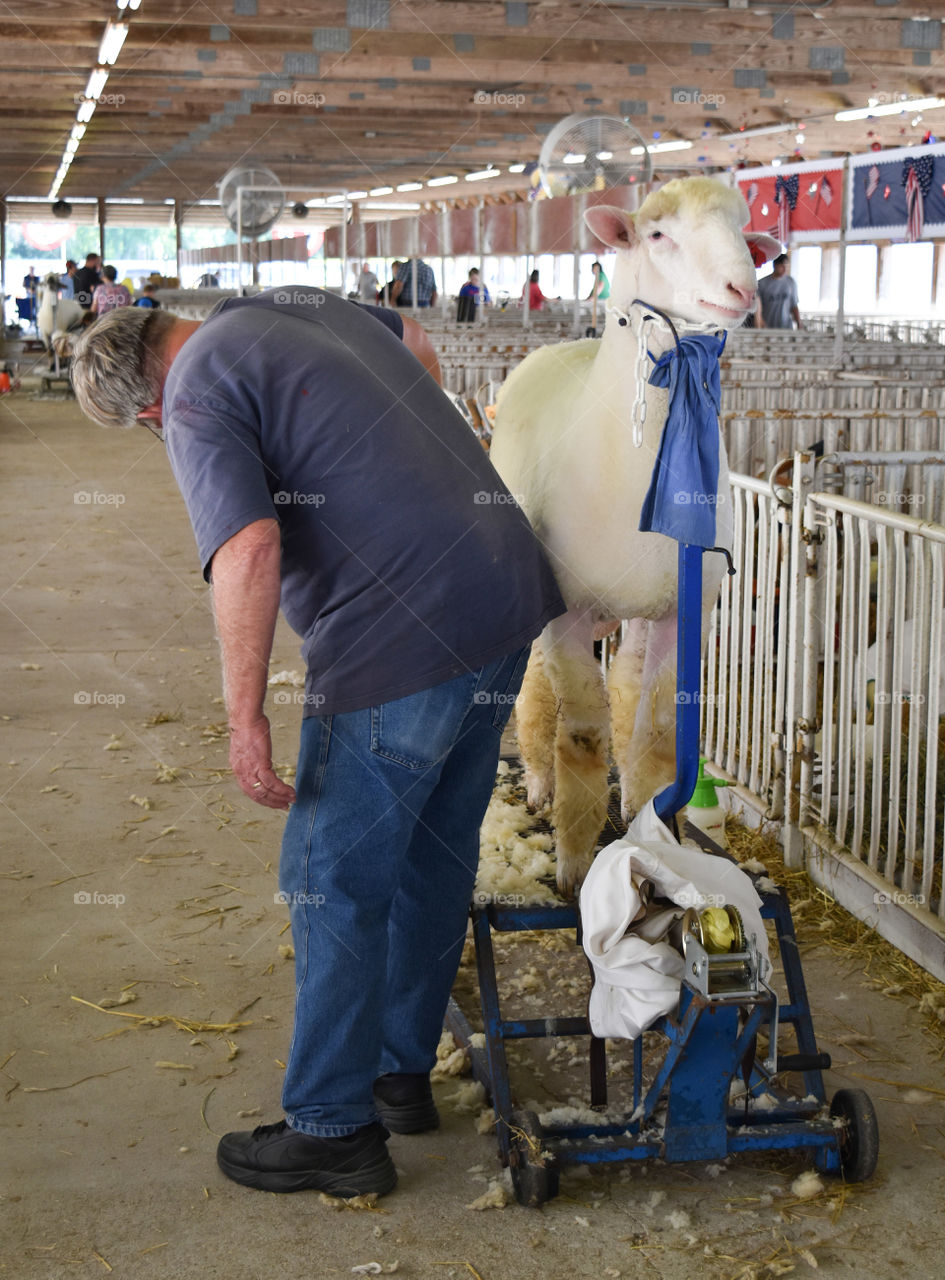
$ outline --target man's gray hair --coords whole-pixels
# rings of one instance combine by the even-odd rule
[[[77,339],[72,350],[72,381],[79,406],[88,417],[102,426],[132,427],[138,425],[137,415],[160,398],[168,366],[162,359],[164,341],[176,318],[169,313],[155,309],[126,306],[112,310],[99,319]]]

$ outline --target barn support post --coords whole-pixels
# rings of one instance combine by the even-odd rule
[[[850,157],[845,157],[843,164],[843,174],[841,182],[841,203],[839,237],[839,251],[838,297],[834,351],[834,360],[839,363],[842,359],[844,346],[844,302],[846,267],[846,234],[849,217],[849,179]]]
[[[347,190],[343,194],[341,234],[341,295],[344,299],[347,295],[348,267],[348,220],[350,207]]]
[[[7,208],[6,201],[0,197],[0,315],[6,296],[6,240]]]
[[[175,238],[176,274],[179,282],[182,277],[182,235],[183,207],[181,199],[175,199],[174,203],[173,216],[175,232]]]
[[[105,198],[100,196],[97,200],[98,219],[99,231],[99,253],[104,265],[106,257],[106,207]]]
[[[411,312],[415,319],[418,309],[418,294],[417,290],[418,272],[418,262],[420,239],[420,212],[418,212],[413,223],[413,236],[411,262],[411,288],[412,292]]]
[[[485,291],[487,286],[485,272],[483,236],[484,224],[484,199],[480,196],[476,206],[475,233],[475,254],[480,276],[480,298],[475,319],[479,325],[484,324],[486,320]]]

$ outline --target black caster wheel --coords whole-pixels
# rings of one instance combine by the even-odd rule
[[[838,1089],[830,1104],[830,1115],[843,1121],[839,1140],[840,1172],[848,1182],[861,1182],[871,1177],[876,1168],[879,1146],[879,1135],[876,1113],[869,1095],[862,1089]]]
[[[538,1207],[558,1194],[558,1171],[553,1165],[550,1153],[543,1149],[541,1126],[536,1113],[525,1110],[513,1110],[509,1121],[510,1137],[509,1163],[514,1191],[518,1204],[527,1207]]]

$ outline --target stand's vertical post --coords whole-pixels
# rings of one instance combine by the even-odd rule
[[[699,766],[701,719],[701,637],[702,615],[702,547],[680,543],[678,555],[677,676],[676,715],[676,780],[656,797],[655,808],[660,820],[667,821],[687,803],[694,792]]]

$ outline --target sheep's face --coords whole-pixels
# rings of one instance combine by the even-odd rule
[[[627,307],[638,297],[677,318],[697,322],[711,322],[726,330],[741,324],[756,302],[756,273],[742,228],[750,215],[741,195],[713,179],[696,178],[671,182],[647,198],[636,215],[607,205],[590,210],[584,216],[597,237],[619,251],[611,294],[619,306]],[[765,253],[780,252],[780,246],[769,237],[763,237]]]

